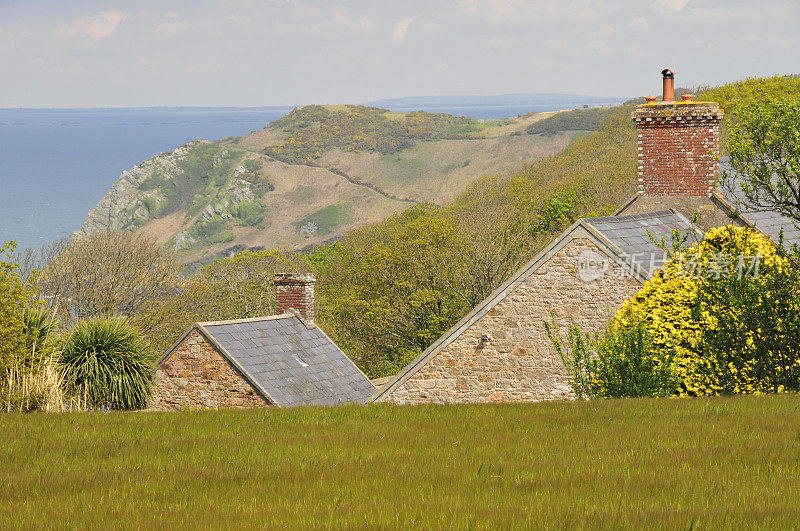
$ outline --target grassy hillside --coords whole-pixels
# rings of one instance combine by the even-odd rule
[[[705,399],[619,400],[510,405],[403,407],[355,407],[71,415],[0,415],[0,521],[4,527],[187,527],[512,528],[525,527],[548,528],[788,528],[800,525],[800,438],[800,397],[795,395]]]
[[[153,158],[123,174],[101,203],[91,212],[82,230],[85,234],[117,229],[146,231],[182,253],[184,262],[206,262],[217,256],[246,249],[302,248],[384,219],[422,200],[444,205],[465,190],[471,182],[486,175],[507,172],[525,162],[564,148],[577,133],[573,130],[545,136],[525,134],[526,128],[554,113],[486,121],[427,112],[396,113],[376,108],[350,105],[312,106],[299,108],[261,130],[242,137],[211,141],[194,141]]]

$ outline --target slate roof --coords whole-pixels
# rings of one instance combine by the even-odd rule
[[[621,257],[642,270],[645,276],[649,277],[666,262],[666,252],[655,243],[664,240],[667,245],[671,245],[673,231],[677,230],[683,235],[689,235],[688,244],[702,238],[702,233],[695,228],[692,223],[679,213],[670,209],[648,213],[617,216],[585,218],[582,221],[592,227],[620,251]]]
[[[784,246],[789,247],[795,244],[800,245],[800,229],[791,219],[774,212],[757,212],[744,207],[744,196],[734,175],[734,180],[727,186],[720,187],[718,193],[739,211],[741,218],[753,225],[777,243],[781,232],[783,230]],[[731,166],[723,162],[719,170],[733,173]]]
[[[285,314],[263,318],[199,323],[195,325],[243,374],[274,405],[285,407],[308,405],[333,405],[345,403],[364,403],[374,393],[375,388],[366,377],[342,351],[316,325],[308,325],[296,315]]]

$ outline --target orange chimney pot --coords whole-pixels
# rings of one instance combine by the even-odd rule
[[[663,81],[663,85],[662,98],[663,102],[675,102],[674,89],[674,71],[667,69],[662,70]]]

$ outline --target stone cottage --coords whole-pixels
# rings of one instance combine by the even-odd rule
[[[624,301],[634,295],[665,261],[664,251],[654,244],[649,235],[669,241],[674,229],[689,237],[702,237],[701,230],[732,224],[755,227],[775,239],[782,229],[786,244],[800,243],[800,232],[790,220],[773,213],[754,213],[736,209],[740,202],[735,189],[721,190],[718,186],[719,125],[724,113],[714,102],[695,102],[689,94],[674,102],[674,73],[664,69],[662,103],[649,98],[632,113],[638,136],[638,193],[613,216],[579,220],[374,394],[371,401],[403,404],[526,401],[573,398],[567,371],[546,335],[543,322],[553,319],[563,329],[573,322],[586,331],[603,329]],[[689,222],[697,214],[697,228]]]
[[[171,410],[186,407],[194,408],[329,405],[366,402],[376,389],[366,377],[314,322],[314,278],[310,275],[299,276],[282,274],[275,277],[276,305],[281,315],[257,318],[195,323],[159,361],[152,407],[156,410]]]

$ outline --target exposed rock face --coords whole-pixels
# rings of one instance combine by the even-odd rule
[[[192,147],[208,142],[203,140],[195,140],[186,143],[169,152],[165,152],[155,156],[129,170],[123,171],[118,179],[98,204],[92,209],[78,234],[88,235],[111,230],[122,230],[130,227],[136,215],[141,216],[145,208],[141,200],[139,189],[144,182],[156,172],[165,179],[170,179],[183,172],[181,164]]]

